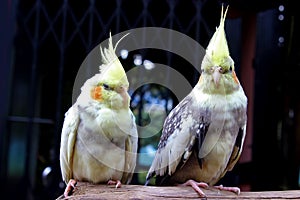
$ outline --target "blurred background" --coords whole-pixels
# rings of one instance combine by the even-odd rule
[[[178,31],[194,39],[205,48],[219,21],[222,2],[230,5],[226,25],[226,30],[230,51],[235,62],[237,73],[249,99],[247,136],[242,157],[232,172],[228,173],[221,182],[241,187],[245,191],[280,190],[299,189],[300,181],[299,171],[300,163],[300,101],[299,97],[300,51],[299,44],[300,25],[299,18],[300,12],[296,10],[296,1],[288,0],[234,0],[230,1],[212,0],[87,0],[83,1],[3,0],[0,4],[0,93],[0,186],[1,193],[15,199],[54,199],[61,195],[65,186],[61,179],[59,164],[59,155],[60,137],[64,114],[72,104],[72,94],[74,81],[81,64],[90,51],[109,36],[109,30],[114,34],[140,27],[162,27]],[[161,127],[165,116],[160,114],[161,109],[167,113],[180,101],[168,88],[158,84],[146,84],[131,93],[132,98],[131,107],[136,117],[138,126],[146,126],[150,121],[149,110],[153,104],[160,105],[160,109],[152,110],[157,126]],[[144,67],[148,70],[155,68],[155,63],[162,63],[178,71],[194,86],[197,82],[200,74],[191,64],[179,56],[170,52],[156,49],[141,49],[130,52],[117,52],[126,71],[136,67]],[[152,138],[142,138],[139,142],[139,152],[155,152],[160,135],[159,131]],[[148,170],[152,157],[139,157],[137,169],[143,171]],[[134,175],[133,184],[144,184],[144,173]],[[142,136],[151,129],[138,133]],[[162,78],[167,78],[169,74],[164,74]]]

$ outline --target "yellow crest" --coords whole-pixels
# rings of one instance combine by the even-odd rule
[[[219,27],[217,27],[215,32],[209,43],[208,48],[207,46],[206,52],[215,63],[221,63],[224,57],[229,57],[229,51],[227,43],[225,31],[224,27],[226,15],[227,14],[228,6],[227,7],[224,13],[223,11],[223,7],[222,5],[221,16]]]
[[[115,47],[113,47],[111,34],[110,32],[110,36],[108,44],[108,48],[101,48],[101,45],[100,48],[101,56],[103,64],[100,67],[101,78],[101,82],[104,82],[109,83],[113,85],[120,85],[128,86],[129,84],[125,71],[117,56],[115,52],[117,46],[120,41],[129,34],[129,33],[125,35],[116,43]]]

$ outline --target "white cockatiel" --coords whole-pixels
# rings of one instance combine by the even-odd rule
[[[100,67],[100,72],[86,81],[81,89],[81,93],[72,107],[66,112],[61,136],[60,157],[60,163],[63,180],[68,183],[63,196],[68,196],[75,186],[78,181],[87,181],[95,184],[100,183],[116,184],[116,187],[120,187],[121,183],[128,184],[132,178],[136,164],[136,159],[138,135],[134,116],[130,108],[130,98],[128,92],[129,83],[123,67],[115,53],[116,45],[113,49],[112,38],[110,34],[108,48],[100,49],[102,64]]]
[[[222,8],[220,24],[210,41],[201,65],[201,75],[199,81],[193,89],[168,115],[164,123],[162,133],[156,154],[146,178],[146,186],[152,177],[156,176],[156,185],[191,185],[200,196],[205,196],[203,191],[198,187],[207,187],[215,184],[224,176],[226,172],[231,170],[237,162],[241,154],[246,132],[247,112],[247,98],[234,71],[234,62],[230,56],[225,34],[224,25],[228,6],[224,13]],[[214,186],[220,189],[227,190],[239,193],[239,188],[235,187]]]

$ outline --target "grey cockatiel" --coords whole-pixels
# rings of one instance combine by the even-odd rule
[[[60,161],[62,176],[67,185],[64,195],[67,196],[75,186],[77,181],[87,181],[93,183],[101,183],[116,184],[116,187],[120,187],[121,183],[128,184],[131,180],[136,164],[137,141],[138,137],[134,116],[129,107],[130,97],[127,92],[129,85],[125,72],[115,53],[115,48],[113,48],[112,39],[110,34],[108,48],[102,49],[100,46],[100,51],[103,63],[100,67],[100,72],[86,81],[81,89],[81,93],[72,107],[66,112],[61,136]]]
[[[206,196],[199,187],[205,187],[216,184],[225,174],[228,171],[232,169],[240,157],[246,132],[247,111],[247,99],[235,73],[234,68],[234,62],[230,56],[225,35],[224,26],[227,9],[223,14],[223,7],[222,10],[220,24],[210,41],[206,51],[201,67],[202,72],[199,81],[193,89],[168,115],[164,123],[162,133],[156,154],[146,178],[146,185],[152,177],[156,176],[156,185],[176,185],[180,184],[192,186],[198,192],[200,196]],[[239,188],[218,186],[219,189],[228,190],[239,193]]]

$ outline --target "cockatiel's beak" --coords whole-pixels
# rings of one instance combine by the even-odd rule
[[[217,66],[216,65],[213,69],[213,75],[212,73],[214,84],[215,82],[216,87],[218,87],[219,83],[220,75],[221,75],[220,71],[221,67]]]

